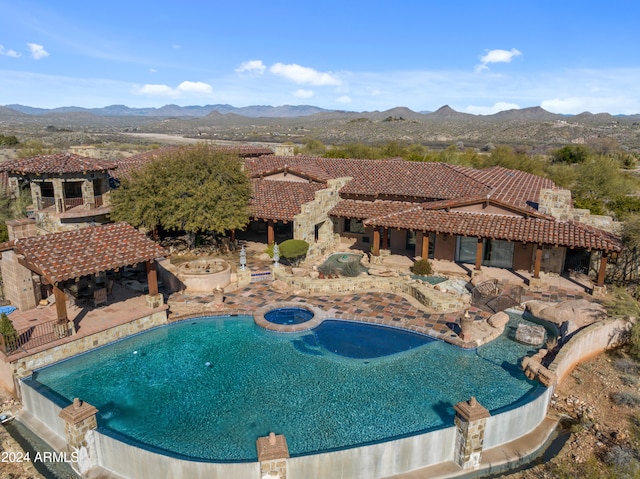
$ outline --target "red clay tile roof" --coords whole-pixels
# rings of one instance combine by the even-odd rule
[[[527,218],[514,216],[472,213],[468,212],[450,212],[424,209],[421,205],[398,213],[393,213],[386,216],[363,221],[365,225],[458,235],[542,244],[609,251],[620,251],[622,247],[621,240],[612,233],[572,221],[562,222],[544,218]]]
[[[117,170],[110,172],[111,176],[117,179],[130,178],[131,172],[144,166],[160,156],[171,153],[179,147],[170,146],[137,154],[129,157],[114,161],[118,166]],[[239,156],[245,158],[266,155],[272,155],[274,151],[265,147],[259,147],[248,145],[214,145],[215,150],[227,153],[237,154]]]
[[[295,215],[301,213],[301,204],[311,201],[315,199],[315,192],[326,187],[325,185],[316,183],[291,182],[272,180],[267,181],[266,180],[251,180],[252,186],[252,198],[250,204],[252,212],[252,216],[257,219],[268,219],[275,220],[292,221]]]
[[[415,207],[416,203],[405,202],[383,201],[363,201],[359,200],[343,199],[329,212],[329,216],[360,219],[375,218]]]
[[[117,179],[130,178],[132,171],[137,170],[149,163],[160,156],[164,155],[176,150],[176,147],[165,147],[141,153],[125,158],[119,159],[114,162],[117,167],[117,169],[109,171],[111,176]]]
[[[122,267],[161,257],[167,254],[166,251],[133,227],[125,223],[113,223],[105,225],[87,227],[72,231],[56,233],[19,239],[15,240],[14,248],[17,254],[24,255],[26,261],[32,265],[46,278],[52,283]]]
[[[11,172],[20,173],[44,174],[82,173],[92,171],[99,171],[110,170],[116,167],[113,162],[104,160],[85,157],[70,153],[58,153],[60,154],[40,155],[24,159],[12,160],[6,162],[0,163],[0,169]]]
[[[451,168],[484,184],[491,188],[491,197],[503,202],[511,204],[518,207],[531,209],[531,203],[537,203],[539,200],[539,193],[542,188],[552,188],[556,186],[551,180],[529,173],[517,170],[508,169],[500,166],[496,166],[484,169],[476,169],[465,167],[452,165]]]
[[[400,198],[419,200],[447,199],[473,195],[485,195],[491,193],[491,188],[479,181],[443,163],[425,163],[404,161],[399,159],[377,160],[341,159],[310,157],[280,157],[272,156],[245,160],[245,166],[252,177],[256,177],[279,171],[286,165],[292,170],[304,172],[314,171],[309,176],[325,180],[342,177],[350,177],[354,179],[340,190],[341,197],[370,197],[396,200]]]
[[[548,219],[552,219],[552,216],[539,213],[530,207],[523,208],[514,204],[499,200],[493,197],[479,197],[475,197],[457,198],[456,199],[436,201],[424,203],[422,204],[424,209],[437,210],[447,210],[467,206],[481,204],[489,204],[496,207],[507,210],[522,216],[530,216],[543,217]]]

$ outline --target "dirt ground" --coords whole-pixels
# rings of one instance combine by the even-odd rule
[[[601,355],[578,366],[559,387],[552,405],[552,412],[567,418],[572,433],[562,449],[552,460],[524,471],[500,476],[509,479],[599,478],[603,479],[640,477],[640,471],[624,472],[606,465],[606,462],[627,465],[636,460],[640,450],[640,429],[637,425],[640,417],[640,383],[638,365],[621,350],[616,350]],[[4,462],[0,464],[0,479],[38,479],[42,477],[30,466],[18,463]],[[0,425],[0,451],[19,451],[20,447]],[[2,413],[15,412],[19,406],[4,391],[0,390],[0,401]],[[627,398],[639,397],[637,404]]]
[[[500,477],[514,479],[600,478],[604,479],[621,478],[640,478],[640,471],[636,466],[640,451],[640,384],[638,364],[629,357],[622,349],[607,352],[578,366],[557,389],[550,412],[569,418],[566,422],[571,431],[571,435],[561,450],[552,460],[521,472],[505,475]]]

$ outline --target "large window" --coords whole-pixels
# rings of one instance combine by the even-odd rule
[[[351,233],[360,234],[364,234],[365,232],[364,226],[362,220],[355,219],[345,218],[344,228],[344,232]]]
[[[482,265],[492,267],[512,268],[513,264],[514,243],[500,240],[485,239],[483,242]],[[463,237],[458,237],[456,260],[463,263],[470,263],[475,264],[476,256],[477,238]]]

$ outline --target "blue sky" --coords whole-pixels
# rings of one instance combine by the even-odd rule
[[[640,39],[638,35],[639,3],[631,1],[554,0],[412,1],[341,0],[305,1],[153,1],[0,0],[0,105],[17,104],[48,108],[65,106],[100,107],[121,103],[131,107],[158,107],[168,104],[188,105],[229,104],[238,107],[252,105],[314,105],[329,109],[369,111],[405,106],[417,111],[434,110],[445,104],[465,113],[488,114],[507,109],[540,106],[556,113],[607,112],[614,114],[640,114]]]

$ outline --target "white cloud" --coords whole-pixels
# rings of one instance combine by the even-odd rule
[[[573,97],[557,98],[549,100],[543,100],[540,105],[544,109],[555,113],[572,114],[578,114],[587,111],[593,113],[609,112],[611,113],[624,112],[628,114],[638,113],[638,104],[628,98],[622,97],[599,97],[585,96],[583,97]]]
[[[152,96],[167,96],[172,97],[179,96],[179,92],[166,85],[158,84],[146,84],[141,87],[137,88],[137,92],[141,94]]]
[[[294,96],[298,97],[299,98],[310,98],[314,96],[314,94],[313,90],[312,90],[299,89],[294,92]]]
[[[0,55],[8,56],[13,58],[17,58],[21,56],[21,54],[11,49],[7,49],[2,45],[0,45]]]
[[[183,81],[177,88],[178,92],[198,93],[207,94],[211,94],[213,90],[209,84],[202,82],[197,82]]]
[[[245,72],[252,73],[263,74],[266,69],[266,67],[261,60],[250,60],[244,62],[240,64],[240,66],[235,69],[235,72],[240,73],[247,73]]]
[[[157,97],[166,97],[175,98],[187,95],[210,95],[214,92],[212,86],[203,82],[198,82],[184,81],[175,88],[162,84],[146,84],[141,87],[137,87],[133,90],[139,94]]]
[[[29,47],[31,54],[32,58],[38,60],[46,57],[50,54],[45,50],[43,46],[38,44],[32,43],[27,43],[28,48]]]
[[[298,84],[308,84],[318,86],[332,86],[340,85],[342,81],[328,73],[319,72],[311,68],[302,66],[295,64],[288,64],[276,63],[270,67],[271,73],[288,79]]]
[[[153,73],[157,73],[157,70],[153,68],[151,68],[150,67],[149,72],[153,74]]]
[[[480,106],[470,105],[464,110],[468,113],[479,115],[489,115],[497,113],[503,111],[514,109],[520,109],[519,105],[514,103],[498,102],[491,106]]]
[[[480,58],[481,62],[482,63],[476,66],[476,71],[480,71],[488,69],[488,64],[497,63],[510,63],[514,57],[522,55],[520,51],[514,48],[510,50],[505,50],[499,49],[491,50],[487,50],[485,55]]]
[[[350,103],[352,102],[352,98],[346,95],[344,95],[337,98],[336,101],[340,103]]]

